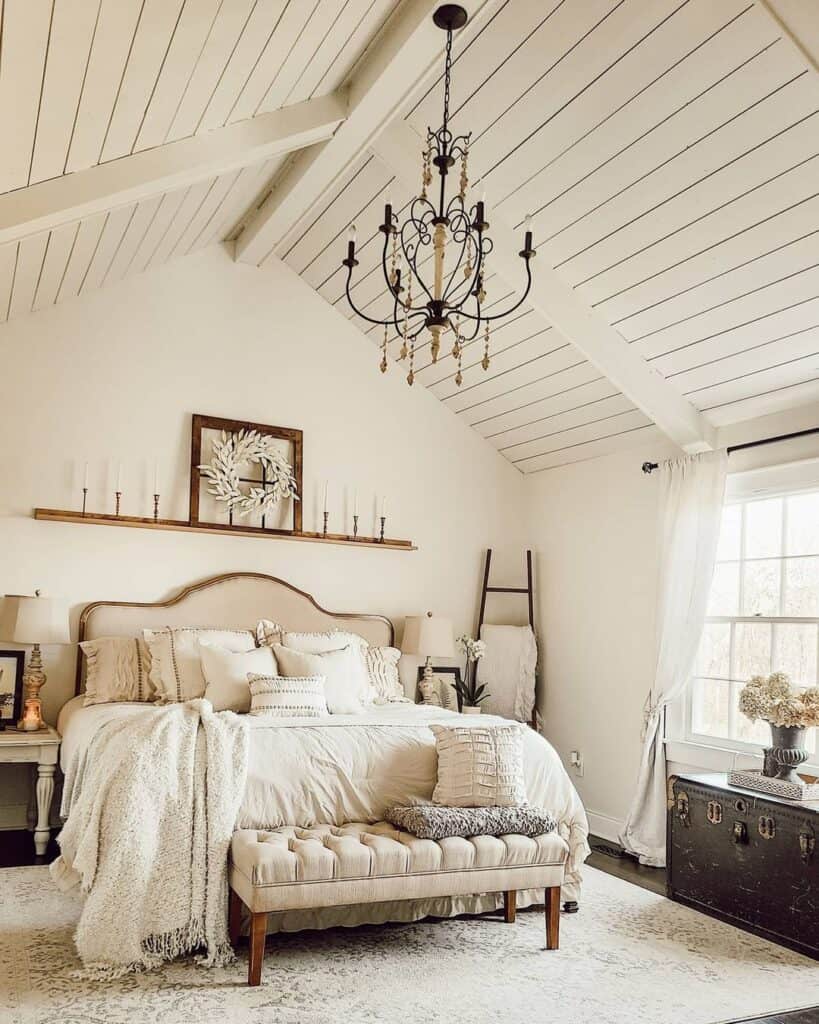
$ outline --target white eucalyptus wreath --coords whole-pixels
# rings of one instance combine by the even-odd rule
[[[212,462],[198,466],[202,476],[211,481],[207,491],[230,509],[242,515],[269,513],[279,501],[289,498],[299,500],[293,468],[276,444],[275,439],[257,431],[244,429],[235,434],[221,433],[221,440],[212,441]],[[266,474],[267,486],[251,486],[247,492],[241,489],[240,467],[248,464],[262,465]]]

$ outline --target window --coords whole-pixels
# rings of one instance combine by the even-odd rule
[[[694,678],[687,697],[687,739],[737,749],[757,750],[771,741],[767,722],[752,723],[737,710],[738,691],[752,675],[785,671],[795,685],[806,687],[819,685],[819,488],[808,491],[729,501],[724,508],[717,559],[708,610]],[[808,730],[809,749],[815,750],[815,730]]]

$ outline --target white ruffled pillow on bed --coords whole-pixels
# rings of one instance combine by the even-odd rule
[[[249,651],[255,647],[254,634],[249,630],[229,630],[189,627],[167,628],[161,629],[144,629],[143,634],[152,658],[150,677],[161,703],[183,702],[204,696],[206,684],[201,665],[199,643],[201,639],[234,652]]]
[[[156,698],[156,691],[150,679],[151,655],[143,639],[131,637],[103,637],[79,643],[86,660],[84,706],[113,702],[153,702]]]
[[[323,676],[325,680],[325,698],[330,714],[358,714],[362,712],[360,681],[358,673],[358,653],[352,645],[321,653],[311,653],[295,650],[279,644],[274,644],[273,649],[281,676],[293,678]]]
[[[248,713],[251,707],[251,692],[248,680],[249,675],[276,676],[278,669],[273,651],[268,647],[260,647],[245,651],[232,651],[205,640],[200,640],[199,646],[202,671],[206,684],[204,697],[211,702],[215,711],[230,710],[239,713]]]

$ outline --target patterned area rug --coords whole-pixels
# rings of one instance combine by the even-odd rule
[[[280,935],[269,940],[261,988],[246,988],[246,948],[233,968],[208,971],[184,960],[157,971],[107,983],[91,983],[80,978],[71,935],[81,907],[78,898],[57,893],[43,866],[0,870],[0,1019],[6,1024],[290,1024],[368,1024],[408,1019],[419,1024],[442,1021],[453,1024],[535,1020],[543,1024],[708,1024],[819,1003],[819,972],[816,963],[591,868],[585,868],[584,902],[579,914],[561,918],[561,950],[545,953],[543,914],[534,910],[521,911],[514,926],[490,917]]]

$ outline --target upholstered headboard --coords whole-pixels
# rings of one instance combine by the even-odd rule
[[[105,636],[140,636],[142,629],[166,626],[195,626],[225,628],[253,628],[260,618],[272,620],[292,631],[321,631],[331,628],[347,629],[362,636],[372,644],[385,646],[394,644],[394,629],[390,620],[383,615],[331,612],[321,607],[311,595],[278,578],[261,573],[237,572],[208,578],[185,588],[164,601],[147,603],[98,601],[84,607],[79,620],[79,641]],[[83,672],[82,650],[78,649],[75,693],[82,692]]]

